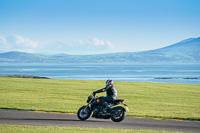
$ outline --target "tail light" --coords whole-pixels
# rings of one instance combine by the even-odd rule
[[[121,99],[121,102],[124,102],[124,99]]]

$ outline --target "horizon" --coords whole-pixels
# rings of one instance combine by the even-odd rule
[[[99,53],[95,54],[75,54],[61,53],[49,54],[41,53],[37,53],[22,51],[12,51],[0,52],[1,54],[4,53],[9,53],[14,52],[23,53],[34,54],[49,55],[63,55],[61,54],[66,55],[94,55],[109,54],[113,54],[117,53],[115,54],[120,53],[132,53],[143,52],[157,50],[171,46],[179,43],[183,43],[189,41],[197,39],[199,39],[200,37],[196,37],[198,38],[191,38],[185,39],[170,45],[160,48],[147,50],[141,51],[127,52],[120,52],[106,53],[101,53],[97,54]]]
[[[16,51],[29,53],[56,54],[85,55],[107,54],[112,53],[138,52],[159,49],[179,42],[191,38],[198,38],[200,35],[200,8],[197,6],[200,5],[200,1],[196,0],[175,0],[162,1],[156,0],[145,0],[139,1],[135,0],[131,1],[130,0],[118,1],[114,0],[106,1],[107,0],[95,1],[87,0],[83,1],[79,0],[69,1],[59,1],[53,0],[49,1],[45,0],[41,1],[37,0],[33,1],[19,0],[20,1],[10,0],[11,1],[3,0],[0,3],[0,30],[0,53],[12,51]]]

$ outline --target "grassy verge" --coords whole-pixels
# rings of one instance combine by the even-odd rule
[[[100,89],[104,87],[104,81],[77,80],[43,79],[34,79],[12,78],[6,78],[0,77],[0,108],[20,109],[29,110],[47,111],[56,112],[61,112],[76,113],[77,111],[82,105],[86,104],[85,100],[94,90]],[[184,119],[200,120],[200,85],[182,84],[151,83],[129,82],[115,82],[114,84],[118,91],[118,98],[122,98],[125,99],[125,103],[129,105],[130,112],[126,112],[128,116],[148,117],[159,118]],[[106,95],[104,93],[100,95]]]
[[[114,129],[96,128],[88,128],[70,127],[59,127],[51,126],[45,127],[35,126],[31,126],[13,125],[0,125],[0,132],[3,133],[29,133],[27,132],[36,133],[70,133],[92,133],[96,132],[101,133],[135,133],[173,133],[171,132],[163,131],[144,130],[140,130],[122,129]],[[182,133],[180,132],[173,132],[174,133]]]

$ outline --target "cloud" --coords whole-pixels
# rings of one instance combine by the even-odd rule
[[[104,46],[104,48],[111,50],[113,50],[115,47],[111,42],[102,40],[95,38],[90,39],[88,40],[89,44],[99,47],[97,46]]]
[[[106,42],[107,46],[108,44],[109,49],[114,49],[115,47],[111,42],[107,41]]]
[[[96,46],[101,45],[105,45],[106,44],[105,41],[97,39],[98,38],[93,38],[87,41],[91,44],[94,44]]]
[[[7,41],[5,37],[1,36],[0,37],[0,44],[7,44]]]
[[[107,41],[95,38],[92,38],[84,40],[75,40],[63,42],[53,42],[43,43],[37,42],[28,38],[26,38],[16,34],[6,37],[0,36],[0,49],[4,49],[0,51],[4,51],[5,52],[12,51],[29,52],[34,53],[53,54],[65,53],[66,54],[93,54],[108,53],[112,52],[112,50],[116,47],[109,41]]]
[[[102,40],[95,38],[91,38],[87,40],[69,41],[71,42],[63,42],[63,44],[66,44],[72,47],[82,46],[87,47],[97,47],[95,48],[101,47],[107,49],[114,49],[115,47],[111,42]]]
[[[7,52],[5,50],[9,48],[7,41],[7,39],[5,37],[1,36],[0,37],[0,52]]]
[[[76,40],[61,42],[62,41],[46,43],[45,44],[40,46],[41,50],[40,51],[42,50],[48,53],[52,54],[52,53],[56,54],[60,53],[71,54],[90,54],[96,54],[109,53],[113,52],[113,51],[115,47],[110,41],[107,41],[95,38],[89,38],[91,39],[81,40]]]
[[[18,35],[14,34],[13,36],[14,36],[16,44],[26,46],[24,47],[37,48],[38,47],[38,43],[34,41],[27,38],[24,38]]]
[[[37,51],[39,47],[39,44],[37,42],[27,38],[25,38],[19,35],[13,34],[15,35],[13,35],[6,37],[0,36],[0,48],[2,52],[14,51],[27,52],[32,52],[32,53]]]

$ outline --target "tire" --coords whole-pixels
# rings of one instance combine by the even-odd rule
[[[124,121],[124,119],[126,115],[126,111],[123,107],[119,106],[112,109],[116,112],[111,116],[111,120],[115,122],[121,122],[123,119]]]
[[[82,106],[78,111],[77,113],[77,117],[81,120],[85,120],[89,118],[91,115],[91,111],[88,107],[87,109],[86,106]],[[85,110],[85,108],[86,108],[86,109]]]

